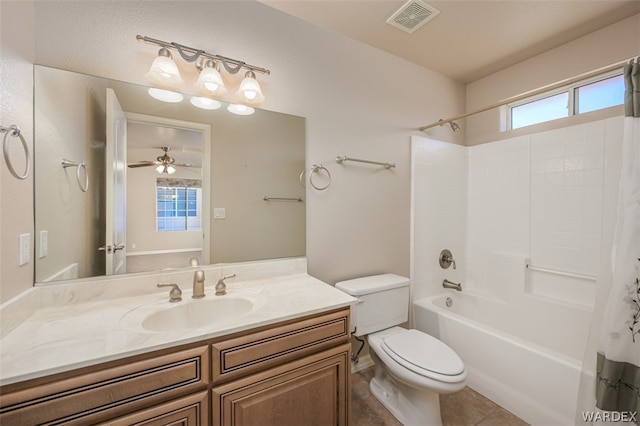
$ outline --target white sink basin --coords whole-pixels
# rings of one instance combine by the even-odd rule
[[[199,328],[225,321],[233,320],[243,316],[253,311],[254,304],[251,300],[243,298],[226,298],[224,296],[208,299],[195,300],[191,303],[183,304],[176,303],[176,305],[152,314],[142,321],[142,327],[148,330],[155,331],[168,331],[186,329]]]
[[[229,292],[223,296],[208,295],[202,299],[192,299],[189,293],[183,294],[181,302],[170,303],[165,299],[143,305],[127,313],[121,320],[121,324],[129,328],[141,328],[147,331],[156,332],[164,332],[205,328],[206,327],[217,327],[234,321],[255,311],[264,305],[266,301],[263,296],[257,293],[245,291],[239,292]]]

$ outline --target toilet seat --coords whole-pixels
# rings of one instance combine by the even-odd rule
[[[448,346],[434,337],[420,331],[411,329],[385,336],[382,340],[382,348],[394,361],[415,373],[425,377],[446,382],[460,382],[460,375],[465,372],[464,364],[457,354]]]

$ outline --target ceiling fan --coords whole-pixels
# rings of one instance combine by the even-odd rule
[[[190,167],[194,164],[184,163],[175,163],[175,158],[171,157],[168,153],[171,149],[170,147],[161,147],[162,151],[164,152],[163,155],[157,157],[155,161],[143,161],[135,163],[128,164],[128,168],[136,168],[143,167],[156,166],[156,170],[158,173],[173,174],[176,170],[175,166]]]

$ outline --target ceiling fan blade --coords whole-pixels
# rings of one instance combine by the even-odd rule
[[[128,164],[128,167],[131,168],[146,167],[159,165],[161,163],[154,161],[144,161],[136,163]]]

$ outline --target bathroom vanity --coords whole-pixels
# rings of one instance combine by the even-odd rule
[[[304,273],[296,272],[267,277],[266,271],[251,272],[242,265],[232,272],[253,277],[244,281],[228,282],[229,296],[241,298],[250,293],[256,308],[231,321],[220,320],[214,324],[186,330],[182,325],[162,331],[137,324],[139,319],[151,317],[151,313],[175,309],[182,303],[183,310],[204,300],[191,299],[189,291],[183,291],[183,302],[169,303],[167,291],[158,292],[152,284],[153,294],[132,294],[103,301],[101,313],[97,314],[96,302],[85,300],[79,289],[69,289],[38,299],[77,299],[59,308],[50,306],[38,309],[2,338],[0,405],[0,424],[192,424],[203,425],[262,424],[348,424],[350,408],[349,370],[350,366],[350,305],[354,299]],[[232,268],[204,271],[209,276],[227,275]],[[214,300],[212,283],[207,282],[207,298]],[[143,288],[153,280],[145,277]],[[65,350],[58,344],[66,338]]]

